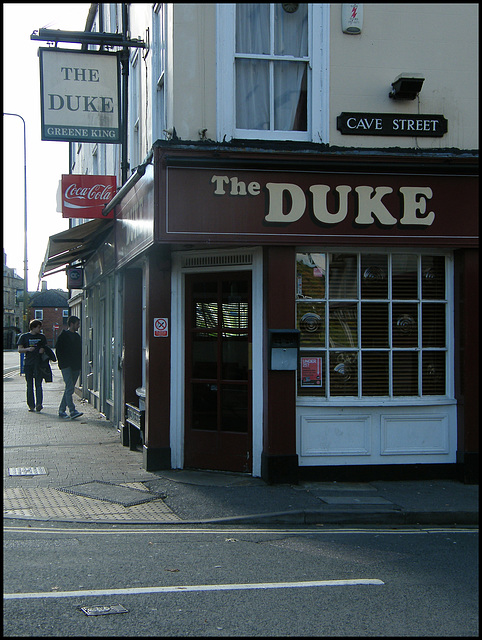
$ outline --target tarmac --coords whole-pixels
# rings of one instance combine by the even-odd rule
[[[478,524],[478,485],[469,485],[453,480],[345,482],[326,482],[302,481],[298,484],[267,485],[262,479],[242,474],[195,470],[170,470],[149,472],[142,468],[142,450],[133,451],[122,445],[118,429],[92,406],[75,396],[76,408],[84,414],[75,420],[58,419],[58,408],[63,390],[63,381],[57,366],[53,366],[53,383],[44,384],[44,409],[39,413],[29,412],[26,403],[25,380],[16,367],[4,367],[4,518],[13,519],[61,522],[155,524],[164,525],[222,524],[351,526],[364,525],[395,526],[407,525],[462,526]]]

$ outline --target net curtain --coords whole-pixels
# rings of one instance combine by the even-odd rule
[[[240,129],[271,130],[306,130],[306,83],[307,63],[303,61],[291,61],[290,58],[306,58],[308,54],[308,15],[307,4],[300,4],[295,13],[287,13],[280,4],[236,3],[236,53],[254,56],[250,58],[236,58],[236,126]],[[270,65],[273,65],[273,92],[274,122],[270,123]],[[271,18],[273,22],[273,36],[271,29]]]

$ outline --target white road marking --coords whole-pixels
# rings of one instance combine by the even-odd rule
[[[62,591],[51,592],[17,593],[4,594],[4,600],[26,599],[59,598],[98,596],[131,595],[160,593],[214,591],[223,591],[240,590],[298,588],[336,586],[382,585],[386,583],[377,579],[349,579],[347,580],[331,580],[275,583],[260,583],[196,585],[128,588],[96,590]]]
[[[163,524],[161,528],[136,528],[132,525],[128,528],[117,526],[111,529],[42,527],[26,526],[4,526],[4,533],[23,533],[73,535],[151,535],[208,534],[212,535],[235,534],[280,535],[296,536],[301,535],[358,535],[362,534],[391,535],[406,535],[460,533],[478,533],[478,527],[467,528],[435,527],[389,529],[379,528],[356,529],[352,528],[323,528],[309,529],[267,528],[231,527],[211,529],[201,528],[186,528],[180,527],[170,528]]]

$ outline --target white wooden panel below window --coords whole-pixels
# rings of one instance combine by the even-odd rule
[[[297,449],[300,466],[416,464],[451,463],[456,462],[457,436],[457,409],[455,401],[435,406],[364,406],[297,406]]]
[[[449,422],[446,414],[428,416],[424,415],[403,415],[381,416],[381,449],[380,454],[384,456],[401,455],[449,454]]]
[[[371,454],[371,417],[367,415],[348,417],[340,417],[332,416],[325,418],[318,416],[309,416],[305,415],[300,417],[300,440],[302,456],[366,456]]]

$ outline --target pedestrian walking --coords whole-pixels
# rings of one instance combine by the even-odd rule
[[[30,412],[40,412],[43,407],[43,391],[42,387],[43,373],[41,366],[43,355],[47,346],[47,340],[44,334],[41,333],[42,322],[36,319],[31,321],[29,325],[29,332],[21,335],[17,341],[18,353],[25,353],[24,360],[24,370],[26,382],[26,388],[27,404]]]
[[[59,418],[65,419],[69,417],[66,411],[68,407],[70,414],[70,418],[74,419],[84,414],[76,410],[73,400],[73,394],[75,389],[75,385],[80,374],[82,358],[81,341],[81,337],[77,332],[80,325],[80,319],[75,316],[70,316],[67,321],[67,330],[62,331],[58,338],[55,346],[58,365],[61,371],[65,385],[64,393],[59,408]]]

